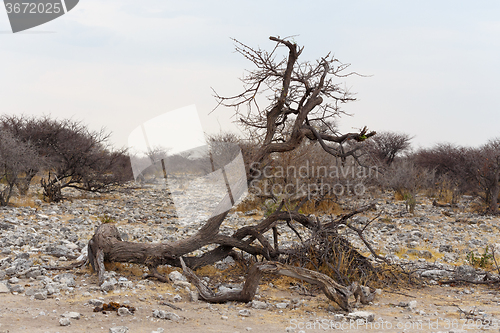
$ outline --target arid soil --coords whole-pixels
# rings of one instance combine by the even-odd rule
[[[165,266],[160,271],[171,276],[173,283],[165,283],[142,279],[146,269],[137,265],[111,264],[106,267],[110,272],[106,288],[98,286],[96,276],[88,266],[67,271],[48,270],[42,267],[68,265],[83,253],[95,227],[104,222],[115,222],[128,240],[144,242],[168,241],[192,235],[203,216],[189,225],[179,222],[168,199],[152,189],[129,189],[101,197],[78,197],[56,204],[46,204],[32,197],[16,201],[15,205],[0,209],[0,332],[249,332],[253,331],[284,332],[372,331],[377,332],[460,332],[499,331],[500,299],[497,285],[440,285],[437,281],[457,275],[453,272],[456,267],[469,267],[471,251],[480,259],[487,246],[492,251],[497,249],[498,218],[472,213],[469,207],[473,199],[465,197],[457,208],[435,208],[429,198],[420,197],[415,214],[406,213],[404,202],[394,200],[392,193],[376,198],[378,209],[355,219],[355,224],[376,217],[366,236],[378,251],[395,262],[414,266],[425,282],[419,286],[403,284],[398,287],[385,287],[372,304],[359,306],[350,314],[343,311],[318,291],[293,279],[267,277],[262,280],[255,301],[248,304],[235,303],[211,304],[192,299],[195,288],[173,272],[180,269]],[[241,267],[229,260],[197,271],[213,288],[230,288],[242,282]],[[263,212],[255,211],[250,213],[232,212],[221,231],[229,233],[260,218]],[[96,306],[109,301],[136,308],[133,314],[122,311],[119,316],[116,311],[94,312]],[[485,267],[465,271],[478,281],[488,270],[494,279],[497,272],[492,259],[485,258]],[[284,246],[292,244],[297,240],[291,231],[283,229],[281,233]],[[353,238],[353,243],[366,253],[359,241]]]
[[[210,305],[200,301],[192,302],[185,300],[178,302],[168,302],[183,310],[177,310],[161,304],[157,295],[169,289],[156,283],[136,295],[127,296],[123,292],[115,293],[104,296],[105,302],[113,301],[122,302],[127,299],[137,309],[134,315],[118,316],[115,311],[106,314],[93,312],[93,306],[88,305],[89,297],[74,296],[37,300],[11,295],[1,295],[2,304],[0,308],[0,332],[109,332],[110,327],[127,326],[130,332],[159,332],[161,327],[166,332],[256,332],[264,330],[270,332],[324,332],[333,331],[356,332],[364,331],[383,332],[459,332],[498,331],[500,324],[492,319],[500,317],[500,301],[498,291],[492,288],[475,287],[472,293],[470,288],[460,288],[433,286],[420,289],[384,290],[372,305],[364,306],[357,310],[368,311],[375,314],[375,320],[370,323],[347,320],[339,321],[335,313],[342,313],[336,310],[328,311],[330,303],[322,294],[315,297],[300,295],[296,292],[271,288],[261,294],[261,300],[276,300],[287,301],[300,299],[302,304],[294,309],[252,309],[243,304],[222,304]],[[152,312],[155,308],[174,312],[182,318],[178,321],[153,318]],[[62,314],[68,311],[81,313],[81,319],[72,320],[69,326],[62,327],[59,323]],[[467,319],[464,314],[460,314],[458,307],[466,312],[475,311],[475,319]],[[415,308],[403,307],[399,304],[408,303],[416,300]],[[246,317],[239,315],[240,309],[249,309],[250,315]]]

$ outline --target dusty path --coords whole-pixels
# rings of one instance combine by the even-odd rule
[[[126,326],[130,332],[158,332],[163,328],[165,332],[301,332],[358,332],[362,331],[383,332],[457,332],[498,331],[500,324],[496,321],[500,316],[500,303],[499,292],[493,288],[479,287],[470,288],[433,286],[420,289],[384,290],[374,303],[356,310],[373,312],[375,320],[370,323],[352,321],[340,318],[341,312],[333,309],[331,304],[322,294],[315,297],[304,296],[275,287],[263,288],[260,300],[272,304],[278,302],[301,302],[295,309],[287,308],[280,310],[275,307],[268,309],[257,309],[234,303],[211,305],[200,301],[194,302],[187,301],[187,292],[180,291],[183,300],[174,303],[168,299],[172,291],[170,286],[153,283],[141,292],[134,295],[122,291],[102,296],[105,302],[115,301],[129,304],[137,308],[135,315],[119,316],[115,312],[101,313],[93,312],[93,306],[88,304],[89,299],[101,297],[100,293],[87,297],[70,295],[42,300],[33,300],[25,296],[6,294],[0,295],[0,332],[109,332],[111,327]],[[175,313],[182,318],[178,321],[153,318],[152,313],[155,308]],[[59,323],[62,314],[68,311],[81,313],[81,319],[71,319],[71,325],[62,327]],[[464,315],[460,316],[457,306],[466,312],[473,311],[477,317],[485,320],[466,320]],[[161,304],[160,295],[165,296],[164,300],[183,310],[178,310]],[[245,317],[240,314],[240,310],[250,310],[250,316]]]

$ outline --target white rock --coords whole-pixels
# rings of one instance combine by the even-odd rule
[[[150,332],[153,333],[163,333],[164,331],[164,329],[163,328],[159,328],[155,331]]]
[[[69,326],[71,323],[70,319],[68,318],[60,318],[59,321],[60,326]]]
[[[117,283],[116,279],[113,278],[108,281],[105,281],[101,286],[101,290],[104,291],[110,291],[115,289],[115,286]]]
[[[343,321],[345,317],[343,314],[334,314],[334,321],[339,322],[339,321]]]
[[[132,314],[127,308],[123,307],[122,307],[120,308],[119,308],[117,312],[119,316],[125,316],[132,315]]]
[[[17,277],[13,277],[11,278],[7,281],[11,284],[16,284],[20,281]]]
[[[359,319],[363,320],[367,322],[373,322],[375,317],[374,313],[366,311],[357,311],[355,312],[349,313],[348,316],[349,317],[354,320],[358,320]]]
[[[191,302],[195,302],[198,301],[199,296],[197,291],[191,291],[189,294],[189,298]]]
[[[445,270],[435,269],[431,270],[427,270],[422,272],[421,275],[423,277],[447,277],[451,275],[451,273]]]
[[[34,298],[38,300],[43,300],[47,299],[47,292],[45,291],[39,291],[41,292],[37,292],[34,294]]]
[[[0,294],[5,293],[9,293],[10,291],[6,285],[5,283],[1,283],[0,281]]]
[[[239,315],[245,317],[249,317],[251,314],[251,312],[247,309],[241,309],[243,310],[239,310]]]
[[[69,287],[73,287],[76,285],[75,281],[76,277],[74,274],[68,273],[64,273],[58,275],[53,278],[53,281],[58,282]]]
[[[280,309],[284,309],[288,307],[289,303],[283,302],[282,303],[278,303],[274,306],[276,306],[276,308]]]
[[[172,271],[168,276],[170,280],[175,282],[176,281],[187,281],[186,277],[179,272],[177,271]]]
[[[109,333],[127,333],[129,330],[129,328],[125,326],[117,326],[119,327],[114,327],[109,329]]]
[[[65,318],[74,319],[80,319],[81,314],[77,312],[66,312],[61,315],[61,316]]]
[[[104,303],[104,301],[97,299],[92,299],[88,301],[89,304],[95,306],[102,306]]]
[[[186,287],[190,288],[191,286],[191,284],[189,282],[180,280],[176,280],[175,282],[174,280],[174,284],[173,282],[174,287],[184,287],[182,288]]]
[[[177,321],[181,319],[178,315],[172,312],[167,312],[163,310],[153,310],[153,316],[160,319],[165,319],[170,320]]]
[[[266,309],[268,307],[267,303],[260,301],[253,300],[252,303],[252,308],[257,309]]]

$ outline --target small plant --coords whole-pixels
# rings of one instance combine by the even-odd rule
[[[471,266],[476,267],[484,268],[490,265],[492,263],[490,262],[493,258],[493,255],[489,253],[488,254],[489,248],[487,245],[486,247],[483,254],[482,255],[478,254],[474,254],[474,253],[475,252],[471,251],[467,254],[466,260]]]
[[[415,209],[416,205],[416,200],[415,196],[410,193],[405,193],[404,196],[405,204],[407,212],[408,211],[412,214],[414,214]]]
[[[116,222],[113,218],[106,214],[107,215],[102,216],[100,219],[103,224],[108,223],[114,223]]]

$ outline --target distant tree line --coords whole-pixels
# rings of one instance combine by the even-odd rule
[[[500,138],[491,139],[486,143],[478,147],[467,147],[446,143],[439,143],[430,148],[423,148],[412,151],[411,142],[412,137],[408,134],[389,132],[381,132],[372,138],[367,148],[368,163],[377,163],[383,166],[381,169],[384,174],[381,178],[384,185],[395,190],[404,196],[414,197],[419,190],[433,190],[438,197],[444,198],[446,193],[451,194],[450,203],[454,205],[460,195],[467,194],[479,197],[485,205],[484,213],[499,214],[500,178]]]
[[[465,147],[449,144],[438,144],[431,148],[418,150],[414,156],[415,164],[421,167],[434,170],[438,178],[443,183],[447,183],[455,193],[462,194],[466,193],[480,197],[486,205],[486,212],[497,214],[499,213],[500,175],[500,138],[495,138],[478,147]]]
[[[35,176],[39,178],[45,200],[55,202],[63,200],[62,189],[67,188],[73,188],[86,191],[100,192],[109,190],[110,186],[122,183],[132,179],[132,174],[129,157],[124,150],[114,150],[107,142],[110,134],[102,130],[94,132],[81,122],[66,119],[62,120],[54,119],[47,116],[41,117],[15,116],[5,115],[0,118],[0,205],[7,205],[15,190],[22,195],[26,195]]]
[[[300,146],[291,153],[284,153],[270,163],[266,170],[283,169],[293,167],[297,169],[306,165],[317,170],[321,167],[341,166],[347,169],[356,166],[355,156],[362,166],[369,169],[368,175],[372,175],[373,170],[379,171],[376,177],[362,179],[363,183],[368,186],[394,190],[403,199],[414,204],[417,193],[424,191],[431,196],[455,204],[460,195],[467,194],[480,198],[484,205],[483,212],[499,214],[500,176],[500,138],[493,139],[478,147],[463,147],[451,144],[440,143],[430,148],[413,149],[411,142],[413,138],[410,134],[387,131],[382,131],[364,142],[362,148],[358,142],[350,141],[339,147],[340,151],[344,150],[357,151],[356,155],[346,160],[340,157],[335,157],[321,151],[319,144],[313,141]],[[222,133],[211,138],[212,141],[221,141],[237,143],[241,148],[248,171],[253,160],[258,142],[250,141],[229,133]],[[295,181],[286,174],[284,178],[264,180],[271,183],[269,187],[281,182],[282,187]],[[310,173],[311,177],[305,181],[311,184],[325,182],[324,176]],[[360,181],[357,173],[353,178],[350,172],[334,182]]]

